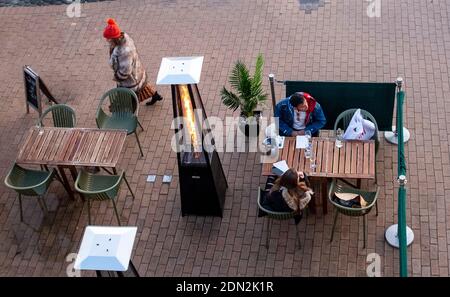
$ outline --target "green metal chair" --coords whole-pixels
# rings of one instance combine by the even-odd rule
[[[342,112],[337,118],[334,125],[334,135],[336,135],[337,128],[341,128],[344,132],[345,131],[349,124],[354,114],[357,109],[355,108],[353,109],[349,109]],[[375,140],[375,152],[378,152],[379,142],[378,127],[377,123],[375,119],[368,111],[361,109],[361,114],[363,118],[369,120],[374,123],[375,127],[375,131],[374,135],[371,139]]]
[[[28,169],[22,167],[16,164],[14,164],[4,180],[6,186],[16,191],[18,194],[20,209],[20,219],[23,223],[22,195],[27,196],[37,196],[39,205],[44,212],[47,213],[48,209],[43,196],[47,191],[51,183],[55,178],[61,182],[61,181],[55,169],[48,171],[43,171]]]
[[[334,126],[334,131],[333,129],[334,136],[336,136],[336,132],[339,127],[344,131],[346,130],[354,114],[357,109],[354,108],[346,110],[339,115],[336,120]],[[379,147],[379,141],[380,143],[378,132],[378,125],[375,119],[368,111],[361,109],[361,114],[363,118],[369,120],[374,123],[375,127],[375,133],[371,139],[375,141],[375,154],[377,154]],[[377,183],[376,164],[375,165],[375,183]],[[357,187],[360,187],[360,180],[357,181]],[[350,185],[346,180],[342,179],[345,182]]]
[[[295,212],[277,212],[270,210],[267,209],[262,206],[262,202],[261,199],[264,191],[259,187],[258,188],[258,196],[257,200],[258,206],[263,212],[267,213],[267,224],[266,249],[270,248],[269,247],[269,238],[271,226],[271,222],[273,222],[273,220],[292,220],[297,213]],[[296,237],[298,241],[299,247],[300,250],[301,248],[301,242],[298,233],[299,232],[298,227],[301,224],[297,224]]]
[[[57,104],[52,106],[45,110],[39,119],[39,125],[43,127],[44,126],[43,121],[45,117],[48,113],[52,113],[53,123],[54,127],[71,128],[75,127],[76,123],[76,115],[74,109],[67,105],[63,104]]]
[[[339,183],[337,179],[333,179],[329,190],[328,197],[330,202],[335,208],[335,212],[333,222],[332,232],[330,242],[333,240],[337,219],[338,214],[340,213],[347,216],[357,217],[362,216],[363,218],[363,231],[364,243],[363,247],[365,248],[366,244],[366,237],[367,221],[366,215],[370,212],[375,204],[376,210],[376,215],[378,215],[378,209],[377,200],[379,193],[379,186],[376,186],[376,191],[365,191],[358,189],[346,187]],[[344,206],[338,203],[333,199],[335,193],[351,193],[361,195],[367,203],[367,206],[354,208]]]
[[[123,129],[127,131],[127,136],[134,133],[140,150],[141,156],[143,156],[143,152],[141,146],[136,130],[138,125],[144,130],[137,117],[138,111],[138,99],[136,95],[132,90],[125,88],[114,88],[105,93],[101,98],[96,114],[96,122],[99,129]],[[111,115],[109,115],[102,109],[104,101],[109,97]]]
[[[116,217],[118,221],[119,226],[121,225],[119,216],[117,211],[116,202],[115,202],[118,198],[119,191],[122,180],[125,180],[126,184],[132,195],[133,201],[135,198],[134,194],[125,176],[124,170],[120,175],[97,175],[81,170],[77,177],[75,184],[75,188],[78,192],[82,194],[87,201],[88,205],[88,216],[89,224],[91,224],[90,203],[91,200],[96,200],[101,201],[106,200],[110,200],[112,201]]]

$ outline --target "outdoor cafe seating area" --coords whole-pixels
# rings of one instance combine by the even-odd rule
[[[45,192],[53,180],[59,180],[73,201],[77,193],[83,201],[87,200],[89,215],[91,200],[110,200],[114,205],[119,226],[120,221],[115,204],[122,180],[124,180],[134,198],[134,195],[125,176],[125,170],[117,176],[117,166],[127,133],[136,133],[137,119],[136,110],[132,111],[133,99],[137,107],[137,99],[134,93],[119,88],[112,90],[105,94],[104,98],[112,97],[110,104],[114,107],[109,117],[102,110],[103,99],[98,108],[98,118],[99,127],[113,127],[113,129],[91,128],[82,128],[76,127],[76,112],[69,106],[62,104],[57,104],[44,111],[37,124],[29,129],[28,134],[20,149],[15,163],[5,180],[6,185],[17,191],[21,201],[22,195],[31,196],[36,196],[39,203],[45,205]],[[22,167],[28,165],[39,165],[42,170],[28,169]],[[69,181],[66,174],[67,169],[70,173],[73,181]],[[93,174],[92,171],[100,171],[102,168],[104,173]],[[20,201],[21,221],[22,219],[22,203]],[[48,121],[52,126],[47,126]],[[45,172],[51,172],[50,176]],[[109,121],[109,125],[104,123]]]
[[[117,168],[125,143],[128,135],[134,134],[140,159],[145,157],[138,134],[145,129],[138,119],[139,102],[134,92],[126,89],[115,88],[106,92],[100,99],[96,114],[96,121],[98,128],[84,128],[77,125],[76,111],[66,104],[55,104],[44,111],[35,126],[30,127],[19,150],[14,164],[5,179],[5,184],[18,193],[21,221],[28,220],[23,214],[22,200],[26,196],[34,196],[44,212],[48,211],[45,201],[45,195],[52,181],[59,181],[71,200],[80,199],[86,206],[89,226],[94,225],[96,214],[91,212],[91,204],[106,200],[112,204],[117,225],[122,225],[117,203],[121,195],[120,187],[124,182],[134,202],[135,191],[127,179],[127,168]],[[376,155],[380,145],[379,134],[379,124],[373,114],[363,108],[373,108],[373,103],[368,100],[365,106],[357,102],[349,103],[353,108],[338,107],[322,102],[328,118],[334,119],[333,123],[328,122],[326,129],[319,131],[319,135],[306,137],[307,147],[299,146],[299,137],[285,137],[273,160],[261,164],[261,178],[273,176],[276,165],[281,161],[288,167],[303,172],[308,178],[308,182],[315,192],[311,201],[305,211],[306,219],[310,215],[318,215],[321,207],[323,216],[327,216],[329,205],[333,207],[333,223],[330,240],[333,241],[338,216],[362,217],[363,225],[363,247],[366,247],[367,217],[374,206],[378,215],[378,199],[380,195],[380,189],[377,184]],[[209,215],[222,216],[224,200],[223,196],[228,186],[220,160],[214,150],[211,156],[201,159],[195,154],[179,156],[182,215]],[[347,129],[355,112],[361,112],[364,118],[372,122],[375,128],[374,136],[368,140],[343,140],[341,131]],[[265,227],[266,241],[266,248],[269,248],[272,220],[291,222],[298,212],[280,212],[272,211],[264,207],[262,202],[265,192],[260,190],[263,185],[254,185],[255,201],[259,210],[267,214]],[[215,189],[220,195],[216,197],[216,203],[210,196],[196,197],[201,184],[191,183],[187,192],[185,187],[190,184],[183,184],[184,174],[198,174],[191,177],[197,180],[213,175],[213,185],[221,184],[224,189]],[[179,97],[173,99],[182,101],[180,113],[187,113],[186,100],[193,100],[191,104],[202,105],[200,94],[196,85],[198,81],[188,87],[172,86],[172,93]],[[339,204],[335,198],[349,195],[365,201],[358,207]],[[189,167],[197,162],[205,162],[210,171],[188,171]],[[392,121],[382,109],[382,127],[386,128],[386,122]],[[298,248],[303,247],[297,230]],[[184,96],[187,94],[194,94],[193,99]],[[288,86],[285,92],[291,92],[293,88]],[[389,96],[391,106],[395,98]],[[131,251],[128,245],[127,252],[131,258]],[[263,224],[265,219],[259,219],[258,223]],[[389,84],[391,89],[398,86]],[[376,89],[372,85],[365,88]],[[132,269],[136,271],[130,259]],[[128,264],[124,265],[124,269],[128,269]],[[182,92],[183,88],[190,91]]]
[[[127,265],[141,276],[170,278],[185,277],[303,277],[355,277],[378,276],[443,277],[450,275],[450,135],[449,15],[450,1],[334,1],[312,0],[278,1],[130,1],[60,1],[0,0],[4,44],[0,74],[2,107],[0,111],[0,275],[8,277],[85,277],[126,275],[83,265],[92,260],[89,249],[105,253],[123,236],[128,242],[123,254],[131,259],[108,269],[126,269]],[[115,106],[107,92],[117,93],[112,44],[103,36],[110,17],[133,41],[140,64],[146,87],[152,85],[164,100],[143,99],[137,87],[139,104],[132,100]],[[323,127],[311,129],[311,138],[306,142],[299,121],[309,121],[302,107],[290,111],[297,127],[286,121],[296,131],[280,130],[270,118],[297,92],[309,94],[320,106],[326,122]],[[214,136],[216,152],[203,150],[197,137],[190,138],[196,153],[176,149],[176,117],[201,109],[200,121],[211,120],[212,127],[202,126],[204,140]],[[292,203],[279,212],[267,206],[267,197],[282,198],[277,182],[287,167],[314,193],[302,200],[301,212],[293,213]],[[160,84],[158,78],[163,57],[204,57],[197,80]],[[377,126],[376,136],[363,141],[341,139],[358,108],[363,117]],[[257,140],[246,135],[253,131],[260,132]],[[317,7],[306,7],[312,2],[321,2]],[[168,69],[180,69],[182,61]],[[274,131],[265,129],[274,123]]]

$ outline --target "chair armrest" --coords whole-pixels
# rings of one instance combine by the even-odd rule
[[[6,177],[4,181],[5,185],[13,189],[18,190],[26,190],[35,188],[43,185],[53,178],[53,177],[56,173],[55,169],[52,169],[52,171],[50,171],[48,175],[43,181],[38,184],[33,185],[25,187],[13,186],[15,185],[10,184],[8,180],[11,173],[14,168],[14,165],[10,170]]]
[[[96,114],[96,123],[98,128],[102,128],[104,125],[104,124],[109,117],[103,110],[100,105],[99,107]]]
[[[134,112],[134,114],[136,117],[136,118],[138,117],[139,109],[139,101],[137,97],[136,93],[132,92],[134,93],[133,100],[135,100],[136,104],[136,108]]]
[[[270,215],[292,215],[297,213],[296,211],[288,212],[278,212],[270,210],[267,209],[262,206],[261,201],[261,187],[258,187],[258,200],[257,198],[258,207],[263,211]]]

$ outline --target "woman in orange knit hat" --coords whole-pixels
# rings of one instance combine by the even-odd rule
[[[151,98],[146,104],[149,105],[153,105],[154,103],[163,99],[163,97],[159,95],[154,86],[147,81],[147,75],[138,55],[134,42],[128,34],[121,31],[115,20],[111,18],[107,20],[107,25],[104,30],[103,35],[108,41],[110,45],[110,58],[109,62],[114,72],[114,79],[117,83],[117,87],[123,87],[128,88],[136,92],[139,100],[141,102]]]

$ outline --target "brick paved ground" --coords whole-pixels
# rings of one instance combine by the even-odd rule
[[[415,242],[409,249],[409,273],[414,276],[448,276],[450,249],[450,186],[446,183],[450,176],[449,150],[450,106],[449,64],[450,60],[449,4],[444,0],[426,1],[415,0],[383,1],[381,18],[368,18],[365,12],[368,2],[361,0],[331,1],[309,15],[299,9],[298,1],[240,0],[152,1],[131,0],[87,4],[82,6],[82,18],[71,19],[66,16],[64,6],[0,8],[0,66],[0,96],[2,104],[0,111],[0,175],[2,179],[14,159],[25,132],[35,123],[37,115],[25,113],[21,67],[28,63],[41,74],[57,98],[76,108],[79,126],[94,127],[95,108],[102,93],[114,86],[107,62],[107,47],[101,36],[105,18],[114,16],[122,28],[134,37],[150,77],[155,80],[161,58],[165,56],[205,55],[200,89],[209,115],[223,117],[233,114],[220,103],[218,94],[235,60],[241,58],[247,63],[253,63],[258,52],[262,52],[266,60],[264,75],[274,71],[280,79],[355,81],[393,81],[398,75],[405,78],[407,95],[405,124],[414,135],[406,147],[408,162],[408,223],[415,232]],[[369,215],[368,248],[362,250],[362,233],[358,236],[358,220],[345,218],[339,221],[335,240],[329,244],[332,216],[313,215],[301,223],[302,250],[295,249],[295,229],[293,224],[274,224],[269,251],[264,248],[263,220],[256,217],[256,187],[263,183],[256,153],[225,153],[221,157],[230,187],[227,193],[224,218],[181,217],[175,154],[169,150],[172,131],[168,130],[172,114],[170,99],[149,107],[141,106],[140,117],[146,131],[140,134],[145,154],[145,159],[139,159],[134,139],[128,139],[120,163],[120,168],[126,169],[137,197],[135,201],[123,190],[118,204],[123,224],[139,226],[133,260],[143,276],[365,276],[366,254],[375,252],[381,255],[384,276],[398,276],[398,251],[385,244],[384,229],[396,221],[396,148],[383,141],[378,156],[378,180],[382,189],[379,201],[380,216]],[[81,202],[70,201],[59,184],[55,182],[46,198],[51,210],[49,217],[44,217],[35,200],[29,198],[24,204],[26,224],[19,224],[19,206],[15,193],[5,188],[2,182],[0,186],[0,276],[65,276],[66,255],[77,250],[87,218]],[[116,224],[111,204],[94,203],[95,224],[109,225]],[[175,174],[171,185],[161,185],[161,174]],[[156,184],[145,183],[148,173],[159,174]],[[277,85],[276,92],[280,98],[285,89]],[[169,88],[163,87],[160,92],[169,97]]]
[[[16,6],[43,6],[51,4],[59,5],[62,4],[67,4],[76,3],[76,0],[0,0],[0,6],[9,6],[7,7]],[[105,1],[114,1],[112,0],[80,0],[77,2],[82,3],[92,2]]]

